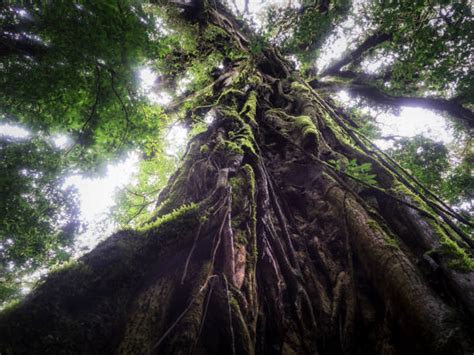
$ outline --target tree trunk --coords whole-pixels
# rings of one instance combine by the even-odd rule
[[[403,174],[352,129],[349,122],[308,86],[274,49],[267,48],[251,60],[234,63],[215,83],[215,120],[207,130],[191,139],[182,165],[161,194],[156,219],[142,229],[117,232],[70,267],[53,274],[19,306],[4,313],[0,319],[0,353],[5,354],[106,354],[360,354],[439,353],[461,354],[473,352],[474,278],[467,243],[449,226],[442,223],[436,212],[450,221],[445,207],[409,191],[413,186]],[[208,9],[208,21],[223,28],[238,45],[245,48],[248,42],[228,13],[221,9]],[[358,164],[371,163],[377,182],[375,186],[345,168],[353,158]]]

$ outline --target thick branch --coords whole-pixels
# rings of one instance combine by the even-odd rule
[[[18,38],[11,38],[4,36],[0,36],[0,57],[12,55],[25,55],[29,56],[34,57],[45,54],[47,47],[38,42],[33,41],[21,34],[18,34]]]
[[[360,81],[367,82],[372,82],[378,80],[382,80],[386,81],[390,79],[392,75],[392,71],[388,71],[378,74],[371,74],[362,72],[358,72],[347,70],[342,70],[344,71],[339,71],[333,75],[336,76],[340,78],[351,79],[353,82],[357,80],[359,83]]]
[[[440,98],[422,97],[394,96],[387,94],[375,87],[367,84],[348,82],[322,82],[312,81],[310,83],[313,88],[322,88],[329,91],[334,91],[345,90],[353,94],[361,96],[375,103],[390,106],[400,106],[417,107],[442,111],[447,113],[454,117],[461,119],[468,128],[474,128],[474,112],[464,107],[455,100],[448,100]]]
[[[382,43],[391,39],[392,35],[390,34],[377,32],[372,35],[368,37],[365,41],[360,44],[360,46],[342,58],[331,65],[322,72],[320,76],[322,77],[330,75],[335,73],[339,71],[343,67],[348,64],[360,58],[364,53]]]
[[[200,1],[194,0],[170,0],[167,2],[171,5],[182,8],[196,8],[200,6]]]

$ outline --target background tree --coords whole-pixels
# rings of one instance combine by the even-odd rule
[[[474,313],[473,240],[459,225],[472,226],[471,222],[418,182],[394,160],[371,143],[359,129],[359,125],[328,98],[315,91],[274,45],[257,35],[218,2],[189,2],[175,6],[147,6],[169,29],[160,28],[154,69],[160,73],[157,89],[177,89],[165,113],[180,118],[189,126],[200,126],[209,114],[216,118],[204,129],[199,129],[186,148],[182,163],[157,198],[158,204],[151,218],[138,226],[118,232],[69,267],[51,274],[39,288],[17,307],[5,311],[0,318],[0,344],[6,353],[115,353],[405,353],[409,352],[462,353],[472,351],[472,317]],[[147,161],[159,157],[159,144],[148,146],[137,131],[130,140],[143,146]],[[117,2],[109,14],[134,13],[135,4]],[[95,138],[101,130],[100,125],[89,134]],[[115,94],[116,102],[123,108],[121,96]],[[100,144],[89,148],[100,153]],[[87,114],[77,118],[87,123]],[[153,122],[156,129],[164,123]]]

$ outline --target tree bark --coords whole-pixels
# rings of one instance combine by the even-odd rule
[[[145,228],[117,232],[69,268],[54,273],[19,306],[3,313],[0,319],[0,348],[2,353],[105,354],[392,354],[405,353],[462,354],[474,351],[471,337],[474,308],[474,274],[470,268],[468,249],[449,227],[443,224],[422,198],[408,191],[409,184],[394,174],[393,167],[352,131],[338,114],[298,76],[274,48],[267,48],[250,60],[236,63],[216,81],[215,120],[208,129],[191,140],[182,165],[162,192],[156,216]],[[223,28],[240,48],[245,49],[249,41],[224,8],[209,8],[207,21]],[[377,187],[352,178],[350,172],[335,168],[331,161],[346,163],[353,158],[360,164],[370,162],[377,179]]]

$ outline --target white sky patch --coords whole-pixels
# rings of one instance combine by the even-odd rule
[[[150,90],[154,87],[157,76],[155,72],[150,68],[149,67],[145,67],[139,71],[139,75],[141,82],[141,89],[145,91],[149,91]]]
[[[162,36],[166,36],[173,33],[174,31],[167,27],[163,19],[155,16],[154,21],[155,19],[155,30],[158,35]]]
[[[139,156],[138,152],[132,152],[124,159],[116,163],[108,164],[105,176],[96,178],[90,178],[79,175],[74,175],[70,176],[66,179],[65,186],[73,186],[77,188],[79,192],[81,215],[82,220],[88,225],[87,231],[83,234],[77,237],[76,244],[78,248],[83,248],[91,249],[100,241],[109,236],[115,227],[111,220],[105,220],[105,216],[114,203],[114,191],[130,182],[132,175],[138,171],[138,166]]]
[[[31,132],[25,128],[20,126],[9,124],[0,124],[0,136],[7,136],[12,138],[21,139],[25,139],[31,137]],[[56,148],[64,149],[68,147],[72,144],[72,140],[67,134],[59,133],[50,137],[50,140]]]
[[[20,9],[16,11],[18,15],[20,15],[22,17],[29,17],[29,15],[27,11],[23,9]]]
[[[454,140],[454,135],[452,129],[447,126],[445,118],[439,114],[433,111],[421,108],[407,107],[401,107],[399,116],[385,112],[375,114],[369,107],[364,107],[361,111],[366,114],[371,115],[375,117],[381,131],[382,136],[391,136],[412,137],[416,135],[421,134],[426,137],[445,144],[451,144]],[[336,97],[345,106],[355,106],[355,100],[346,91],[340,91]],[[373,141],[382,149],[387,149],[394,145],[392,140],[381,139]]]
[[[157,82],[159,79],[157,73],[149,67],[143,67],[139,72],[140,84],[142,93],[147,96],[152,104],[157,104],[164,105],[169,104],[172,100],[171,95],[165,92],[157,92],[157,84],[160,84]]]
[[[21,17],[27,19],[32,20],[33,18],[29,12],[24,9],[21,9],[17,8],[13,10]]]
[[[29,137],[31,134],[28,130],[19,126],[8,124],[0,124],[0,135],[14,138],[23,139]]]
[[[214,121],[216,117],[215,116],[215,111],[213,110],[209,110],[204,117],[204,122],[208,124],[209,125]]]
[[[453,133],[446,125],[446,119],[432,111],[420,108],[408,107],[402,107],[399,116],[391,115],[380,115],[377,120],[381,126],[382,135],[399,135],[405,137],[412,137],[418,134],[422,134],[426,137],[448,144],[453,141]]]
[[[321,49],[321,54],[315,64],[319,72],[326,68],[328,65],[341,58],[346,51],[352,50],[357,47],[358,42],[359,43],[363,33],[367,32],[368,23],[361,24],[364,18],[362,15],[364,6],[367,2],[367,0],[355,0],[352,5],[352,9],[348,18],[339,25],[329,36],[324,43]]]
[[[375,74],[380,71],[386,67],[388,67],[393,64],[396,58],[395,54],[379,53],[378,55],[364,59],[361,63],[361,67],[362,67],[364,72],[370,74]]]
[[[177,156],[180,150],[181,150],[188,139],[188,130],[183,125],[175,124],[171,126],[165,138],[166,142],[166,148],[165,152],[169,155]]]
[[[56,134],[51,137],[52,143],[53,141],[54,146],[60,149],[65,149],[71,146],[72,142],[73,143],[71,138],[66,134]]]
[[[249,14],[244,16],[246,18],[252,21],[258,28],[262,28],[264,17],[264,12],[268,7],[272,6],[276,6],[282,8],[288,6],[288,4],[297,9],[300,5],[300,1],[296,0],[248,0],[248,6]],[[235,5],[237,6],[237,10],[242,14],[244,14],[245,6],[245,0],[235,0]],[[234,8],[232,0],[231,7]]]
[[[295,55],[292,55],[285,57],[295,65],[295,69],[298,70],[300,70],[301,66],[301,63]]]
[[[183,95],[186,90],[188,86],[192,81],[192,77],[187,76],[178,81],[177,85],[177,89],[176,92],[178,95]]]

